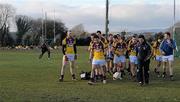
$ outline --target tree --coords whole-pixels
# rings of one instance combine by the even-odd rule
[[[71,30],[74,36],[78,37],[79,38],[85,37],[86,35],[83,24],[79,24],[75,26],[71,29]]]
[[[31,40],[33,45],[38,45],[40,43],[40,39],[42,34],[42,19],[33,19],[32,22],[31,28],[29,32],[28,32],[30,36],[31,34]]]
[[[42,32],[42,20],[41,18],[39,19],[33,19],[32,22],[31,28],[29,32],[27,33],[31,35],[31,40],[33,44],[34,45],[38,45],[40,43],[41,39],[43,36],[44,34],[45,36],[45,23],[44,21],[43,30],[43,35]],[[65,37],[67,29],[64,24],[64,23],[59,20],[56,20],[55,23],[55,32],[56,44],[61,44],[63,38]],[[46,21],[46,30],[47,32],[46,39],[50,44],[53,41],[54,37],[54,21],[49,19],[47,20]]]
[[[60,21],[55,21],[55,35],[62,34],[66,34],[64,33],[68,30],[67,29],[64,24]],[[47,39],[53,39],[54,37],[53,33],[54,35],[54,28],[53,24],[54,26],[54,21],[52,20],[47,20],[47,24],[46,22],[47,26],[47,29],[46,27],[47,31]]]
[[[24,45],[30,46],[31,44],[32,46],[31,35],[26,35],[24,39]]]
[[[9,29],[10,23],[10,19],[14,16],[15,12],[15,8],[8,4],[0,4],[0,40],[1,46],[4,46],[6,41],[5,42],[5,37],[8,36]]]
[[[32,21],[33,20],[29,17],[24,15],[18,15],[17,17],[16,15],[16,19],[17,31],[17,44],[22,44],[22,40],[24,39],[22,39],[25,34],[31,29]]]

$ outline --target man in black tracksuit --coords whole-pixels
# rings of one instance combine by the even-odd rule
[[[48,59],[50,59],[50,50],[47,44],[45,43],[43,43],[41,47],[41,55],[40,53],[39,59],[41,59],[43,57],[44,53],[48,52]]]
[[[149,84],[149,67],[151,55],[152,55],[151,46],[147,43],[145,38],[144,35],[139,35],[138,40],[139,40],[139,44],[136,49],[137,51],[138,64],[137,77],[138,81],[140,85],[143,85],[145,81],[145,84]]]

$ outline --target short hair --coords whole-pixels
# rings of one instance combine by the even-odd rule
[[[113,36],[113,34],[109,34],[109,36]]]
[[[142,34],[137,37],[140,38],[141,38],[145,40],[144,34],[143,36]]]
[[[135,34],[131,37],[136,38],[137,38],[137,36],[139,35]]]
[[[95,38],[99,39],[99,36],[98,35],[94,35],[94,39]]]
[[[121,39],[124,40],[125,40],[125,36],[121,36]]]
[[[114,35],[113,38],[118,39],[118,36],[116,35]]]
[[[120,36],[120,34],[115,34],[118,36]]]
[[[103,37],[107,36],[105,35],[107,34],[102,34]]]
[[[91,36],[95,36],[97,34],[93,33],[92,32]]]
[[[101,31],[99,30],[96,32],[101,34]]]
[[[170,32],[169,32],[164,33],[167,34],[170,38],[171,34]]]

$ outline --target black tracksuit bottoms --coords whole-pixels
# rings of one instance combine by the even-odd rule
[[[138,82],[140,82],[144,83],[144,81],[147,85],[149,82],[149,71],[150,59],[146,61],[142,60],[138,60],[138,65],[137,76]]]

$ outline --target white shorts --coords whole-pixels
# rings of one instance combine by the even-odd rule
[[[129,56],[130,60],[131,63],[138,64],[137,56]]]
[[[74,61],[75,59],[75,55],[73,54],[68,54],[66,55],[68,59],[68,61]]]
[[[170,56],[162,56],[162,60],[163,62],[174,61],[174,56],[172,55],[168,55]]]
[[[115,63],[116,64],[122,62],[120,63],[125,63],[126,61],[126,59],[124,55],[118,56],[115,55],[114,58],[113,63]]]
[[[156,56],[156,61],[160,61],[158,62],[162,61],[162,56]]]
[[[92,65],[98,65],[103,66],[107,63],[106,62],[105,60],[97,60],[93,59],[92,61]]]

